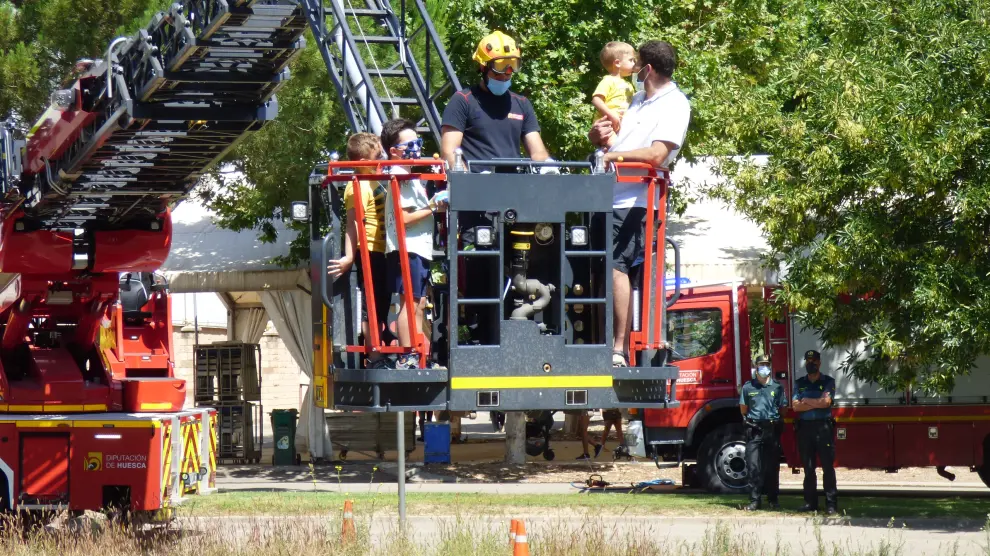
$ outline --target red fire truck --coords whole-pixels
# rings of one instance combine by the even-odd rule
[[[803,375],[800,357],[811,348],[822,353],[822,371],[836,378],[837,388],[833,414],[836,420],[836,465],[848,468],[875,468],[892,472],[903,467],[934,467],[942,477],[954,478],[944,467],[968,467],[990,485],[990,471],[985,464],[984,453],[990,438],[990,375],[977,371],[959,378],[952,394],[934,397],[910,390],[891,392],[839,372],[842,363],[855,346],[825,349],[814,330],[804,329],[798,320],[789,316],[782,321],[764,321],[764,344],[759,351],[770,356],[775,378],[791,396],[795,380]],[[683,467],[683,483],[717,492],[730,493],[745,490],[747,479],[743,425],[738,405],[741,384],[752,378],[750,297],[745,286],[735,283],[682,287],[680,299],[669,309],[666,333],[680,377],[677,382],[679,407],[662,411],[644,410],[645,441],[654,448],[657,464],[691,458],[697,463]],[[792,412],[786,410],[782,460],[796,473],[801,467],[795,441]],[[774,288],[767,288],[755,295],[769,298]]]
[[[0,273],[11,278],[0,290],[0,510],[50,515],[53,510],[114,510],[115,515],[152,517],[166,514],[188,494],[212,490],[216,472],[215,410],[184,410],[186,383],[174,376],[170,297],[165,279],[153,273],[168,256],[172,235],[171,208],[185,197],[201,175],[239,141],[277,115],[274,93],[287,80],[287,66],[301,50],[307,22],[303,8],[294,2],[246,0],[207,3],[191,0],[174,3],[134,35],[113,40],[102,59],[81,61],[22,140],[16,123],[4,123],[0,135]]]

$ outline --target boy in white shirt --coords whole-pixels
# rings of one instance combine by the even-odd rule
[[[415,304],[415,315],[416,333],[421,333],[427,301],[426,297],[433,251],[434,213],[445,210],[445,192],[438,193],[433,199],[429,198],[425,186],[418,179],[400,180],[400,203],[405,230],[405,246],[408,253],[412,293]],[[407,311],[405,301],[393,200],[386,201],[386,257],[390,290],[400,296],[400,310],[396,320],[400,345],[406,347],[412,346],[413,332],[409,330]],[[383,125],[381,136],[382,144],[390,160],[416,159],[421,157],[422,141],[419,137],[413,122],[403,119],[392,119]],[[400,357],[396,363],[397,369],[409,369],[418,368],[419,354],[414,352]],[[409,173],[404,167],[391,167],[391,174]]]

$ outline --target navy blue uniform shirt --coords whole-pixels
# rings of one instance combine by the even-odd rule
[[[442,125],[451,127],[464,133],[461,145],[466,161],[488,160],[496,158],[521,158],[522,137],[532,132],[540,132],[540,127],[531,103],[527,98],[509,91],[502,95],[494,95],[477,84],[454,94],[446,106],[443,114]],[[472,164],[472,171],[485,171],[485,167]]]
[[[813,382],[806,376],[797,379],[795,386],[795,394],[793,398],[795,402],[802,399],[817,399],[822,397],[828,392],[834,403],[835,395],[835,382],[833,378],[820,372],[818,380]],[[825,420],[831,418],[831,408],[820,408],[797,413],[798,418],[802,420]]]

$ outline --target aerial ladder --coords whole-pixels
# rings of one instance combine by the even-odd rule
[[[186,384],[175,377],[170,302],[166,280],[155,271],[168,256],[172,237],[171,209],[230,148],[277,116],[276,93],[289,77],[288,67],[305,46],[306,12],[297,2],[265,0],[184,0],[175,2],[135,34],[115,39],[99,59],[82,61],[51,99],[51,104],[22,139],[11,122],[0,129],[0,271],[11,278],[0,293],[0,509],[33,512],[117,509],[125,515],[157,516],[166,513],[188,495],[212,491],[216,473],[215,410],[183,410]]]
[[[526,159],[486,161],[457,160],[452,168],[437,158],[395,162],[352,163],[333,158],[311,174],[309,200],[293,207],[294,218],[310,223],[314,347],[314,399],[322,407],[361,412],[569,410],[597,408],[675,408],[677,372],[663,338],[665,311],[680,292],[668,296],[664,288],[665,244],[674,246],[676,274],[680,251],[665,237],[669,172],[639,164],[619,164],[606,168],[599,152],[587,161],[541,163]],[[334,280],[327,279],[327,261],[341,257],[343,230],[342,190],[358,178],[387,183],[394,203],[402,180],[417,179],[449,188],[448,216],[437,227],[434,259],[444,262],[447,280],[432,284],[437,311],[431,333],[432,353],[421,355],[421,368],[414,370],[371,368],[361,334],[360,309],[369,303],[370,277],[359,281],[353,272]],[[356,6],[349,0],[304,0],[307,17],[345,111],[351,131],[379,133],[385,120],[398,116],[414,121],[420,134],[440,146],[441,107],[461,86],[422,0],[367,0]],[[649,190],[647,249],[634,293],[634,324],[629,347],[632,367],[612,368],[611,192],[617,180],[641,183]],[[465,245],[457,222],[484,214],[493,224],[477,230],[474,244]],[[387,356],[409,350],[384,343],[371,323],[372,351]],[[405,225],[397,218],[396,231],[401,248]],[[359,254],[366,257],[368,247],[359,233]],[[481,162],[496,173],[471,172]],[[558,175],[543,175],[547,165],[559,169]],[[390,170],[396,164],[409,172],[398,175]],[[409,275],[405,257],[401,257],[405,281]],[[428,345],[423,338],[416,338],[416,347]]]

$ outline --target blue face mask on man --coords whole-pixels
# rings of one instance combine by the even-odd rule
[[[490,92],[495,95],[499,96],[503,95],[510,89],[512,80],[511,78],[505,81],[501,81],[489,78],[487,81],[487,86]]]

